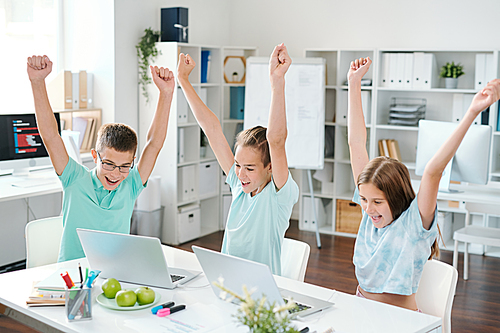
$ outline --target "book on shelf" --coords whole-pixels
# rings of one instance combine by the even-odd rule
[[[385,156],[393,158],[398,160],[401,161],[401,155],[399,145],[397,140],[391,139],[382,139],[378,141],[379,149],[379,155],[381,156]]]
[[[202,83],[206,83],[209,81],[210,69],[211,55],[211,51],[209,50],[202,50],[201,53],[201,78],[200,82]]]

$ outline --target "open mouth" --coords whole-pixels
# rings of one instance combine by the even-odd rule
[[[118,180],[113,181],[111,180],[107,177],[105,177],[105,178],[107,182],[110,186],[114,186],[120,181]]]
[[[378,216],[370,216],[370,219],[371,217],[373,223],[376,224],[381,222],[382,218],[382,216],[380,215],[376,215]]]
[[[251,183],[249,182],[245,182],[240,180],[240,181],[242,185],[242,187],[245,187],[249,185]]]

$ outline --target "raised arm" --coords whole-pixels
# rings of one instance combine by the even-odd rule
[[[354,179],[355,184],[356,183],[359,175],[369,161],[369,157],[366,148],[366,142],[367,138],[364,115],[363,114],[361,98],[361,80],[368,70],[372,62],[370,58],[362,58],[352,61],[347,75],[348,81],[348,141],[350,152],[351,165]]]
[[[285,75],[291,64],[291,59],[283,43],[275,47],[270,57],[269,66],[271,89],[271,101],[267,133],[267,139],[269,144],[273,179],[275,186],[279,190],[286,184],[288,177],[288,166],[285,148],[285,144],[287,136],[286,109],[285,104]]]
[[[159,90],[159,97],[157,107],[148,131],[145,146],[138,164],[138,170],[143,184],[146,183],[154,167],[159,153],[162,148],[166,138],[172,98],[175,87],[175,81],[173,73],[167,68],[150,66],[152,77],[155,84]]]
[[[219,163],[223,171],[228,174],[234,162],[234,156],[228,143],[224,135],[218,118],[203,102],[194,89],[189,81],[189,75],[196,65],[194,61],[189,54],[185,55],[182,52],[179,56],[178,71],[178,81],[183,91],[193,113],[197,121],[209,140],[209,144],[214,152]]]
[[[58,132],[58,125],[49,102],[46,89],[45,80],[52,70],[52,61],[45,55],[43,56],[32,56],[27,59],[27,68],[28,76],[31,82],[34,100],[36,117],[39,132],[42,138],[44,144],[48,152],[53,166],[57,174],[61,175],[69,160],[68,154],[63,141]]]
[[[423,227],[428,230],[430,227],[434,218],[434,211],[435,211],[440,179],[445,168],[448,163],[455,154],[467,131],[479,113],[484,110],[500,98],[500,80],[496,79],[489,82],[487,86],[475,95],[471,104],[465,115],[448,139],[446,140],[426,166],[423,173],[418,194],[418,203],[420,214],[422,218]]]

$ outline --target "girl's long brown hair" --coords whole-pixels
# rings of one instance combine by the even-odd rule
[[[416,196],[411,184],[411,178],[408,170],[406,166],[398,160],[384,156],[380,156],[371,160],[365,167],[358,177],[357,183],[358,189],[360,184],[372,184],[385,194],[388,204],[392,214],[393,221],[397,219],[403,212],[409,208]],[[439,257],[439,250],[437,238],[432,245],[430,259],[434,257]],[[439,235],[442,238],[439,226],[437,226]]]

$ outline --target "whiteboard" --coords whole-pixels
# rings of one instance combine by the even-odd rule
[[[325,84],[325,58],[306,58],[298,59],[294,58],[285,76],[285,92],[288,136],[285,147],[287,154],[288,166],[292,168],[305,169],[323,169],[324,160]],[[259,57],[249,57],[247,60],[244,117],[244,129],[250,128],[259,125],[267,127],[271,98],[271,91],[269,75],[269,58]]]

